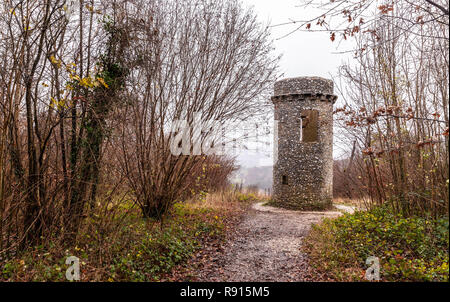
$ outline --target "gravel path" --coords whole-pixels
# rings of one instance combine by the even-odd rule
[[[342,213],[337,211],[319,212],[303,212],[291,211],[262,205],[258,203],[253,205],[237,228],[235,236],[226,245],[223,252],[219,254],[212,260],[214,264],[199,271],[200,281],[255,281],[259,282],[270,281],[307,281],[311,279],[311,273],[306,260],[306,255],[300,251],[302,240],[307,234],[312,224],[318,222],[325,217],[337,217]]]

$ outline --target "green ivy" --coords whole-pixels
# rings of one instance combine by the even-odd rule
[[[344,267],[354,260],[362,269],[366,268],[365,260],[370,256],[374,256],[380,259],[382,279],[386,281],[448,281],[449,271],[448,267],[449,257],[449,220],[447,216],[436,219],[429,217],[403,217],[398,214],[394,214],[389,208],[380,207],[370,211],[360,211],[353,214],[346,214],[333,220],[326,220],[320,225],[314,228],[313,232],[316,240],[329,240],[331,235],[335,247],[329,247],[333,252],[316,252],[325,256],[320,260],[326,262],[337,260],[335,265]],[[347,258],[342,255],[348,253],[352,250],[352,257]],[[328,247],[327,244],[317,246]]]

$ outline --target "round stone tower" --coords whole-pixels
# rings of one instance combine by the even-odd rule
[[[273,200],[280,206],[293,209],[306,210],[319,210],[329,208],[332,204],[333,160],[332,156],[333,138],[333,105],[337,97],[333,93],[333,81],[318,77],[299,77],[285,79],[275,83],[273,97],[275,126],[274,141]]]

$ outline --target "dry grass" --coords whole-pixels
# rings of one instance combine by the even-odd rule
[[[253,193],[244,193],[234,190],[223,190],[225,191],[220,191],[197,196],[193,198],[186,202],[190,207],[199,209],[206,208],[224,211],[234,211],[238,209],[242,209],[242,205],[246,203],[250,203],[256,201],[256,200],[261,201],[265,200],[268,197]]]
[[[65,281],[65,259],[70,255],[78,257],[81,264],[81,281],[159,281],[179,265],[185,263],[196,251],[201,250],[206,242],[222,242],[225,238],[229,223],[238,218],[245,209],[256,197],[249,194],[225,191],[201,196],[186,202],[177,203],[164,220],[163,225],[156,221],[143,218],[138,208],[130,202],[111,203],[97,208],[97,211],[87,218],[80,232],[76,245],[67,246],[50,241],[46,244],[29,248],[21,253],[0,261],[0,281]]]
[[[363,199],[351,199],[347,198],[337,197],[338,198],[333,198],[333,204],[343,205],[356,207],[356,208],[360,209],[364,209],[367,208],[367,201],[366,201]]]

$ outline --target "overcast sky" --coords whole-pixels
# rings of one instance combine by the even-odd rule
[[[280,64],[281,70],[286,77],[309,76],[318,76],[330,78],[330,74],[335,74],[339,65],[349,55],[343,55],[335,54],[336,52],[350,49],[349,45],[338,45],[337,40],[332,43],[327,32],[306,32],[298,31],[284,38],[280,38],[299,27],[299,23],[271,28],[272,35],[277,54],[281,54],[282,58]],[[288,22],[291,20],[309,20],[317,16],[322,12],[313,8],[306,9],[298,6],[302,0],[241,0],[245,6],[253,6],[254,10],[262,22],[269,22],[273,25]]]
[[[333,43],[329,38],[329,33],[325,32],[310,32],[298,31],[293,33],[286,37],[281,38],[291,32],[300,25],[292,24],[283,26],[271,27],[272,38],[274,39],[275,53],[282,56],[280,63],[280,71],[284,77],[313,76],[319,76],[332,79],[332,75],[336,75],[338,68],[343,62],[351,57],[351,54],[338,54],[336,53],[351,49],[351,45],[338,44],[337,38]],[[321,14],[319,10],[312,8],[306,9],[298,6],[302,0],[241,0],[244,5],[248,7],[252,6],[260,21],[266,24],[274,25],[287,22],[291,20],[309,20]],[[267,152],[258,154],[246,152],[242,152],[238,158],[239,164],[246,166],[252,166],[271,165],[273,160]],[[336,156],[339,151],[335,148],[334,152]]]

